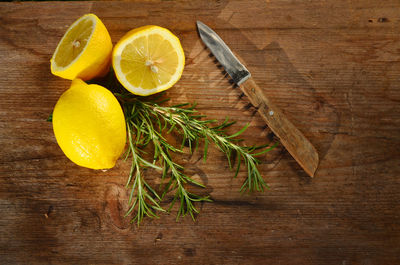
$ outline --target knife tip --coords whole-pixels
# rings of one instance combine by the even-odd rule
[[[208,27],[204,24],[204,23],[199,20],[197,20],[196,23],[198,29],[203,29],[203,30]]]

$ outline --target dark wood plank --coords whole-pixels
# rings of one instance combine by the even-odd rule
[[[0,4],[0,208],[0,260],[2,264],[188,264],[398,264],[400,256],[400,20],[398,0],[313,1],[214,1],[122,3],[114,2],[21,2]],[[198,111],[221,121],[226,115],[238,121],[232,131],[250,122],[251,126],[243,136],[248,144],[265,142],[269,131],[261,117],[247,107],[247,98],[239,99],[240,91],[233,89],[209,56],[196,32],[195,21],[199,19],[214,29],[246,62],[256,81],[270,99],[276,104],[316,147],[321,161],[315,178],[310,179],[282,147],[263,157],[260,169],[271,189],[264,193],[240,195],[238,191],[245,176],[244,171],[234,180],[222,155],[215,149],[210,150],[210,159],[205,163],[199,160],[200,154],[181,158],[188,171],[199,176],[215,202],[199,205],[201,212],[195,223],[188,217],[175,222],[175,211],[156,220],[146,219],[140,228],[131,225],[123,216],[127,206],[127,192],[124,187],[129,168],[128,164],[120,160],[114,169],[102,172],[81,168],[71,163],[57,146],[50,124],[46,120],[61,93],[69,87],[69,82],[50,75],[49,60],[59,40],[68,26],[78,17],[89,12],[97,14],[108,28],[114,43],[129,29],[148,24],[155,24],[169,28],[181,39],[188,61],[181,81],[167,93],[176,102],[198,102]],[[147,178],[157,181],[158,174],[149,171]]]

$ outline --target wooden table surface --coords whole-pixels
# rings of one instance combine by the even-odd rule
[[[399,0],[309,1],[221,1],[205,2],[196,0],[187,2],[157,1],[128,3],[108,2],[26,2],[0,3],[0,264],[350,264],[400,264],[400,4]],[[147,24],[155,24],[169,28],[180,38],[186,55],[186,66],[181,80],[167,93],[173,102],[197,102],[200,113],[222,121],[227,115],[238,122],[231,131],[250,122],[250,127],[243,136],[247,144],[260,144],[268,141],[269,130],[255,111],[246,107],[248,102],[222,75],[198,37],[195,22],[200,20],[212,27],[246,62],[254,78],[266,94],[315,145],[321,160],[315,178],[310,180],[282,146],[263,157],[259,168],[270,187],[265,193],[241,195],[238,191],[245,177],[244,171],[234,180],[223,155],[212,148],[207,163],[201,162],[200,153],[179,158],[189,174],[197,175],[207,186],[204,192],[210,194],[214,202],[197,205],[202,210],[195,223],[188,217],[175,222],[176,208],[169,214],[161,214],[159,219],[145,219],[139,229],[123,216],[127,207],[127,191],[125,187],[130,163],[119,160],[115,168],[106,172],[90,170],[76,166],[65,157],[56,143],[51,124],[46,121],[60,95],[69,87],[70,82],[51,75],[49,61],[55,47],[69,25],[84,13],[96,13],[108,28],[114,44],[130,29]],[[156,179],[159,175],[148,175],[148,179]]]

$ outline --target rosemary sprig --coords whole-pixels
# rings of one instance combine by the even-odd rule
[[[157,124],[158,128],[156,128],[153,119],[155,117],[151,108],[147,108],[140,100],[134,99],[133,101],[124,103],[125,109],[125,113],[131,113],[126,118],[128,129],[129,146],[128,153],[132,153],[133,164],[128,181],[129,184],[132,180],[133,173],[136,178],[141,176],[140,169],[146,166],[156,168],[155,163],[158,161],[162,166],[162,182],[170,175],[170,179],[167,184],[161,197],[149,186],[146,186],[154,196],[152,199],[144,196],[140,197],[140,186],[132,185],[132,195],[135,188],[139,205],[144,205],[146,209],[152,209],[160,210],[159,204],[156,200],[160,201],[170,190],[175,190],[176,192],[169,208],[170,210],[176,201],[180,201],[180,206],[178,211],[177,218],[190,214],[194,220],[194,214],[199,212],[194,206],[194,202],[201,201],[210,201],[209,196],[200,196],[190,192],[184,187],[187,182],[204,188],[202,184],[194,180],[188,175],[184,174],[183,167],[172,160],[170,153],[182,153],[183,151],[169,144],[162,134],[161,120],[157,120]],[[151,143],[154,150],[153,159],[153,163],[148,162],[141,157],[135,149],[135,145],[143,149]],[[138,209],[134,220],[141,221],[140,217],[136,218],[141,211]],[[129,202],[133,210],[136,205]],[[152,211],[149,215],[156,216]],[[135,133],[134,139],[132,135],[133,130]]]
[[[131,194],[129,202],[130,207],[127,215],[131,214],[136,207],[135,215],[132,221],[140,223],[144,216],[157,217],[157,211],[165,211],[159,204],[168,192],[175,192],[168,210],[170,211],[175,203],[179,201],[179,207],[177,215],[177,219],[188,214],[194,219],[199,210],[193,204],[200,201],[211,201],[209,196],[201,196],[188,191],[187,184],[203,187],[203,185],[184,173],[184,168],[172,160],[171,153],[183,153],[183,146],[187,144],[191,153],[197,149],[200,141],[204,141],[204,150],[203,159],[207,160],[208,144],[213,143],[226,155],[230,168],[233,169],[234,162],[236,162],[235,178],[238,174],[243,161],[247,168],[247,177],[241,188],[241,192],[248,191],[263,191],[267,186],[257,168],[260,161],[255,157],[273,149],[278,144],[248,147],[242,146],[237,143],[241,140],[236,138],[246,130],[248,125],[232,135],[226,134],[226,128],[234,124],[226,119],[223,123],[212,127],[216,120],[201,120],[204,116],[198,115],[195,109],[195,105],[183,104],[172,106],[162,106],[156,101],[143,101],[130,94],[115,93],[121,102],[124,110],[128,131],[129,146],[127,152],[127,156],[132,155],[132,165],[127,185],[131,185]],[[160,195],[146,183],[141,172],[144,167],[162,170]],[[174,147],[164,138],[163,133],[170,133],[174,131],[182,135],[182,144],[180,148]],[[152,163],[143,158],[138,150],[143,150],[150,145],[153,149],[153,159]],[[163,186],[168,178],[168,182]]]
[[[142,102],[146,108],[152,108],[155,113],[174,128],[178,125],[183,135],[183,142],[187,141],[190,148],[194,145],[197,147],[200,139],[205,141],[204,160],[206,160],[208,148],[208,144],[211,140],[226,156],[230,167],[232,170],[232,157],[237,156],[237,166],[234,178],[238,175],[242,160],[247,167],[248,176],[240,191],[263,191],[267,186],[257,168],[260,161],[254,157],[263,154],[273,149],[276,144],[257,153],[253,153],[253,151],[261,148],[268,147],[268,145],[251,147],[244,147],[237,144],[240,139],[234,139],[247,129],[248,124],[236,133],[231,135],[227,135],[225,129],[235,122],[228,122],[228,118],[221,124],[214,127],[208,127],[208,125],[217,121],[213,120],[197,120],[198,116],[193,115],[195,105],[183,104],[177,106],[167,107],[163,107],[155,103]],[[182,108],[188,106],[190,107],[184,108]]]
[[[145,215],[152,217],[158,217],[155,211],[165,211],[159,204],[156,200],[160,200],[160,197],[158,195],[145,180],[141,172],[140,167],[148,167],[161,170],[158,166],[150,163],[141,157],[138,152],[132,140],[132,129],[128,123],[128,135],[129,147],[127,150],[126,159],[131,153],[132,159],[132,163],[130,173],[126,186],[127,188],[132,181],[132,184],[131,191],[128,204],[131,206],[125,215],[125,217],[131,214],[137,204],[136,214],[132,221],[137,221],[138,225],[139,225]],[[134,192],[136,192],[135,197],[133,201],[132,200],[134,196]],[[134,181],[131,180],[134,174]]]

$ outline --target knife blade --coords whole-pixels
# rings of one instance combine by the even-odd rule
[[[311,143],[286,117],[267,97],[259,86],[254,81],[250,73],[245,66],[234,54],[221,38],[209,27],[200,21],[197,21],[197,27],[201,39],[232,79],[249,99],[258,112],[275,135],[278,137],[285,148],[304,170],[309,176],[313,177],[318,166],[319,161],[319,157],[315,148]]]

